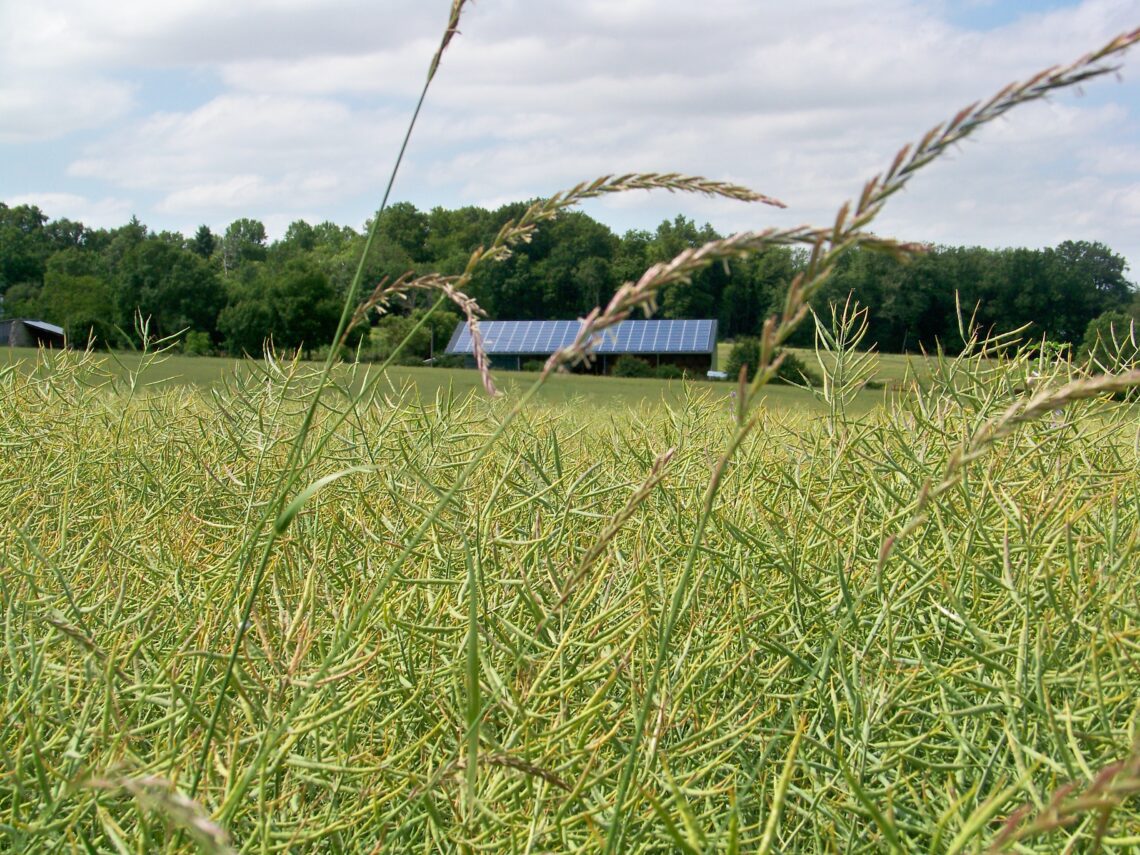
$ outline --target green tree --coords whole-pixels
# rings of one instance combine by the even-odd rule
[[[312,252],[315,248],[317,243],[317,234],[315,229],[304,220],[297,220],[290,223],[283,238],[277,245],[288,249],[288,255],[298,255]]]
[[[227,351],[233,355],[247,355],[259,357],[263,354],[267,343],[272,337],[274,314],[268,293],[255,288],[248,288],[225,306],[219,314],[217,325]]]
[[[264,261],[267,256],[267,237],[264,225],[258,220],[247,218],[240,218],[229,225],[221,241],[223,269],[225,274],[229,275],[246,263]]]
[[[637,281],[650,265],[650,247],[654,236],[646,230],[630,230],[623,235],[617,245],[612,267],[615,280],[619,285],[628,281]]]
[[[208,226],[203,224],[197,230],[194,237],[189,243],[189,250],[203,259],[209,259],[213,254],[217,246],[217,239]]]
[[[356,270],[365,238],[347,226],[342,227],[326,221],[314,226],[315,245],[311,257],[314,262],[330,279],[330,283],[338,295],[346,294]]]
[[[213,268],[200,256],[167,242],[155,239],[148,239],[133,247],[122,260],[116,273],[114,299],[118,323],[123,330],[132,330],[135,311],[151,319],[151,332],[159,336],[170,335],[184,328],[215,333],[218,314],[225,303],[225,292]]]
[[[712,265],[694,274],[690,282],[666,286],[659,297],[660,315],[665,318],[678,319],[707,318],[716,316],[715,308],[723,291],[728,275],[722,265]],[[668,261],[688,248],[697,247],[720,236],[708,224],[698,229],[694,222],[679,215],[672,221],[664,221],[659,225],[653,240],[648,247],[648,259],[651,264]]]
[[[410,333],[411,337],[398,357],[401,362],[419,364],[432,357],[440,358],[460,318],[459,314],[446,310],[434,312],[419,330],[412,334],[415,324],[423,318],[424,310],[417,309],[406,315],[393,314],[383,316],[371,333],[373,345],[371,356],[380,359],[387,358]]]
[[[121,343],[115,327],[117,317],[113,291],[102,257],[73,246],[57,252],[48,259],[40,302],[43,318],[64,327],[69,342],[81,346],[89,342],[105,346]]]
[[[38,282],[20,282],[8,287],[0,300],[0,317],[7,318],[37,318],[42,315],[41,304],[42,285]]]
[[[88,231],[82,222],[72,221],[64,217],[47,223],[44,227],[44,233],[50,247],[54,250],[61,250],[69,248],[81,248],[87,245]]]
[[[5,292],[16,283],[41,283],[47,259],[53,250],[47,233],[44,228],[47,218],[38,207],[27,205],[8,206],[0,202],[0,292]]]
[[[567,319],[579,317],[609,297],[616,288],[611,265],[618,241],[609,228],[581,212],[565,212],[540,230],[540,238],[523,249],[531,259],[541,287],[542,299],[540,307],[541,317]]]
[[[389,206],[382,214],[379,225],[379,235],[385,240],[400,248],[413,265],[424,262],[428,258],[427,247],[429,228],[429,220],[428,215],[417,210],[415,206],[408,202],[398,202]]]
[[[276,318],[272,329],[274,342],[278,346],[291,349],[302,349],[308,356],[316,348],[330,343],[338,324],[341,311],[341,302],[331,286],[327,276],[310,264],[299,262],[288,265],[280,274],[275,276],[270,292]]]
[[[724,369],[730,380],[734,380],[738,377],[742,367],[745,367],[746,377],[750,381],[755,377],[755,373],[760,361],[760,342],[758,338],[749,337],[737,340],[731,350]],[[822,382],[818,375],[791,351],[782,351],[783,357],[772,382],[777,383],[818,385]]]
[[[776,247],[731,266],[718,305],[718,332],[727,339],[758,334],[765,317],[779,310],[784,295],[796,271],[796,263],[791,249]]]

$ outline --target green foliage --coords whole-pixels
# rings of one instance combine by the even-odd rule
[[[267,257],[267,235],[263,222],[249,218],[240,218],[229,225],[221,241],[221,248],[223,268],[228,276],[245,264],[253,262],[264,261]]]
[[[210,334],[214,343],[262,340],[276,331],[267,327],[235,337],[235,317],[245,317],[248,325],[266,314],[236,307],[267,267],[277,272],[294,262],[323,273],[337,297],[343,296],[356,269],[364,237],[345,225],[293,221],[281,239],[270,244],[263,223],[245,217],[233,221],[221,238],[202,225],[189,241],[174,233],[152,234],[136,219],[116,230],[93,230],[67,219],[50,220],[35,206],[0,207],[0,289],[3,315],[57,318],[69,329],[94,331],[101,340],[115,341],[114,328],[130,329],[136,308],[154,317],[164,331],[180,322]],[[816,303],[821,310],[852,297],[868,308],[867,344],[883,351],[954,350],[961,346],[954,293],[981,330],[1008,330],[1027,324],[1026,337],[1079,345],[1089,321],[1109,310],[1124,310],[1140,296],[1125,277],[1124,259],[1099,243],[1066,241],[1050,249],[991,250],[973,247],[937,247],[905,264],[881,253],[855,251],[843,257]],[[631,231],[619,237],[585,213],[568,211],[543,225],[503,263],[480,267],[470,291],[493,319],[573,319],[606,302],[623,281],[638,279],[647,267],[720,235],[716,231],[682,216],[664,221],[653,231]],[[365,281],[373,283],[415,272],[459,273],[476,247],[489,245],[505,222],[522,214],[524,203],[511,203],[494,210],[471,207],[422,212],[404,201],[390,206],[381,217],[380,232],[365,265]],[[732,339],[757,335],[764,317],[780,309],[792,278],[805,267],[803,253],[775,246],[747,258],[697,271],[690,285],[669,285],[659,294],[660,318],[717,317],[721,337]],[[191,253],[224,277],[227,290],[219,304],[215,286],[206,287],[195,311],[171,294],[146,296],[138,290],[157,290],[157,284],[135,287],[140,249],[155,242]],[[46,298],[42,289],[52,256],[69,253],[68,276],[96,276],[110,284],[116,307],[104,315],[99,296],[72,295],[92,283],[57,279]],[[411,292],[399,312],[425,309],[430,298],[425,292]],[[804,324],[788,341],[793,346],[812,347],[812,331]],[[218,315],[228,306],[227,327],[223,332]],[[73,269],[77,257],[86,259],[86,270]]]
[[[38,284],[42,279],[47,255],[52,251],[44,226],[48,219],[37,206],[19,205],[12,207],[0,202],[0,294],[14,285],[23,283]]]
[[[1091,364],[1095,370],[1108,371],[1119,371],[1131,369],[1140,364],[1140,319],[1128,312],[1118,310],[1104,313],[1089,323],[1078,355],[1080,361]]]
[[[703,269],[693,276],[691,282],[673,284],[663,289],[660,299],[660,317],[677,319],[715,317],[718,298],[723,291],[729,276],[724,266],[714,265]],[[684,249],[697,247],[720,236],[707,223],[699,229],[694,222],[680,215],[672,221],[662,221],[648,246],[646,254],[650,263],[669,261]]]
[[[181,349],[184,354],[192,356],[206,356],[211,355],[213,349],[209,334],[201,331],[191,331],[186,334],[183,340]]]
[[[209,259],[213,254],[217,246],[217,239],[207,225],[201,225],[196,233],[194,237],[189,243],[189,250],[204,259]]]
[[[742,367],[746,367],[746,378],[750,381],[755,375],[756,368],[760,360],[760,344],[759,339],[749,337],[739,339],[733,343],[727,360],[723,369],[730,380],[735,381],[739,375]]]
[[[21,282],[9,286],[0,303],[0,317],[7,318],[37,318],[45,316],[49,313],[42,310],[42,286],[35,282]]]
[[[753,338],[743,338],[734,342],[723,369],[730,380],[735,380],[739,375],[742,366],[746,366],[746,377],[749,382],[753,379],[760,360],[760,340]],[[822,382],[820,375],[806,364],[799,356],[789,351],[785,351],[780,365],[771,382],[781,384],[820,386]]]
[[[382,316],[370,333],[365,354],[368,359],[379,360],[387,359],[407,338],[407,342],[398,356],[399,364],[423,364],[434,357],[438,363],[454,330],[460,319],[458,314],[449,310],[438,310],[430,315],[423,324],[416,328],[424,318],[426,311],[422,309],[414,309],[406,314],[389,313]]]
[[[298,348],[307,351],[328,343],[336,330],[341,308],[341,302],[324,273],[307,264],[299,263],[287,267],[274,277],[269,293],[277,317],[272,336],[277,345],[288,349]]]
[[[1054,248],[993,250],[976,247],[937,247],[904,263],[882,253],[863,250],[845,255],[823,289],[816,306],[823,310],[829,303],[841,305],[850,297],[869,309],[867,342],[886,352],[936,351],[940,346],[954,352],[962,346],[957,311],[959,303],[981,333],[1003,332],[1024,327],[1025,338],[1078,345],[1089,321],[1105,311],[1126,305],[1133,295],[1131,283],[1124,277],[1125,260],[1102,244],[1067,240]],[[811,347],[812,331],[804,325],[788,343],[796,346]]]
[[[542,371],[545,366],[545,361],[540,359],[524,360],[521,365],[521,370],[529,372],[537,372]]]
[[[616,359],[611,370],[612,375],[616,377],[641,378],[654,376],[654,368],[646,361],[630,354],[623,354]]]
[[[771,382],[779,384],[781,383],[793,385],[822,386],[822,379],[819,373],[813,369],[802,359],[796,354],[790,351],[783,351],[783,358],[778,368],[775,376]]]
[[[209,331],[214,329],[219,312],[225,304],[226,294],[220,279],[208,262],[197,255],[172,243],[154,239],[136,242],[126,250],[115,271],[112,289],[116,323],[122,329],[131,330],[136,312],[150,319],[153,335],[168,336],[186,329]]]
[[[670,363],[663,363],[655,368],[653,373],[656,378],[663,379],[681,379],[685,376],[685,372],[679,367]]]
[[[233,287],[229,303],[219,315],[218,326],[230,351],[260,355],[269,340],[276,349],[292,350],[299,349],[310,354],[316,349],[328,343],[336,329],[340,313],[340,302],[325,274],[303,260],[287,263],[282,269],[262,268],[249,282]]]
[[[49,271],[45,277],[42,302],[49,309],[42,314],[45,319],[64,327],[68,342],[81,346],[88,343],[106,346],[122,343],[122,334],[117,330],[112,321],[116,316],[113,289],[108,281],[96,275],[74,275]]]
[[[218,327],[228,353],[261,356],[270,343],[275,320],[275,315],[265,287],[255,283],[252,287],[243,288],[240,296],[233,298],[220,313],[218,319]]]

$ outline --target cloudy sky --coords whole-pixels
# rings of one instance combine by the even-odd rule
[[[787,212],[733,202],[642,193],[591,204],[588,212],[619,230],[646,228],[680,212],[725,232],[768,225],[821,224],[904,144],[959,108],[1045,66],[1065,62],[1140,24],[1140,0],[481,0],[468,8],[431,91],[393,196],[423,207],[495,204],[540,196],[602,174],[633,171],[675,171],[742,183],[786,201]],[[276,237],[296,218],[359,226],[376,205],[451,2],[438,0],[0,0],[0,202],[38,204],[48,215],[114,227],[135,214],[150,227],[191,233],[203,222],[218,232],[238,216],[258,217]],[[1132,280],[1140,280],[1140,55],[1126,56],[1120,74],[1016,111],[919,176],[878,222],[878,231],[904,238],[954,244],[1045,246],[1067,239],[1101,240],[1130,259]]]

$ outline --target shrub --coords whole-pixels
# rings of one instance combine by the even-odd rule
[[[213,349],[209,334],[203,331],[190,331],[186,335],[182,345],[182,352],[187,355],[200,356],[207,356],[211,354]]]
[[[545,360],[534,359],[523,361],[521,366],[521,370],[529,372],[539,372],[545,367]]]
[[[730,380],[736,380],[742,366],[747,366],[747,378],[750,382],[755,377],[755,367],[760,361],[760,341],[755,338],[744,338],[736,342],[732,348],[724,369]],[[785,352],[783,360],[771,382],[779,384],[818,386],[823,384],[819,374],[807,366],[802,359],[790,352]]]
[[[685,376],[685,372],[679,367],[673,364],[666,363],[656,367],[654,374],[658,379],[681,379]]]
[[[443,368],[461,368],[465,366],[465,361],[464,357],[455,355],[445,355],[441,356],[436,356],[431,363],[432,367]]]
[[[1101,314],[1089,323],[1078,355],[1082,361],[1090,363],[1093,370],[1126,370],[1140,362],[1140,322],[1127,312],[1116,310]]]
[[[817,372],[812,369],[799,357],[795,354],[790,352],[784,352],[784,357],[772,382],[778,384],[816,386],[822,386],[822,379]]]
[[[614,364],[612,371],[613,376],[622,377],[650,377],[654,376],[654,370],[645,360],[626,354],[619,357]]]
[[[752,380],[755,374],[755,368],[760,358],[760,344],[757,338],[744,338],[735,342],[732,347],[724,369],[730,380],[736,380],[742,366],[747,366],[747,379]]]

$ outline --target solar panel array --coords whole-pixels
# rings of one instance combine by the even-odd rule
[[[644,353],[712,353],[716,346],[716,320],[626,320],[598,335],[596,353],[603,354]],[[479,324],[487,354],[524,355],[549,354],[573,341],[580,328],[580,321],[486,321]],[[458,325],[446,349],[446,354],[472,354],[471,332],[465,322]]]

